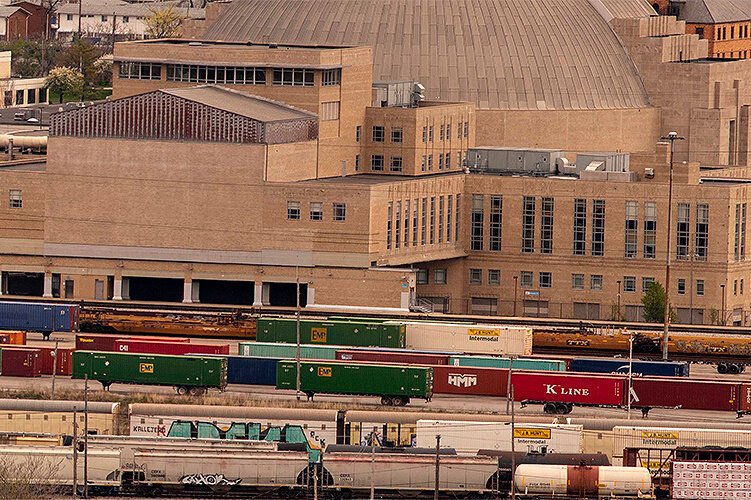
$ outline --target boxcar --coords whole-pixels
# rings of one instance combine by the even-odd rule
[[[0,301],[0,329],[19,330],[41,332],[46,339],[54,331],[67,332],[74,332],[78,330],[79,314],[79,306],[71,304],[58,304]]]
[[[222,357],[182,356],[76,351],[73,355],[73,379],[83,379],[87,374],[89,379],[99,381],[106,388],[115,383],[174,386],[179,394],[199,395],[211,388],[225,389],[227,382],[227,359]]]
[[[307,319],[300,321],[300,328],[301,344],[319,344],[349,346],[380,347],[405,347],[405,326],[401,323],[390,324],[380,323],[337,321],[326,321]],[[257,322],[257,329],[256,340],[263,342],[296,343],[296,322],[294,318],[259,318]]]
[[[412,397],[424,398],[427,402],[431,399],[433,391],[433,369],[429,367],[359,363],[312,361],[302,361],[301,365],[300,382],[301,391],[306,393],[310,399],[317,393],[380,396],[382,404],[401,406],[407,404]],[[277,365],[277,389],[296,389],[296,361],[279,361]]]

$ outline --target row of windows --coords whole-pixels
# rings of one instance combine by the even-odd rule
[[[384,155],[371,155],[371,171],[384,171]],[[394,172],[401,172],[403,168],[403,158],[400,156],[391,156],[389,163],[389,171]],[[356,163],[356,170],[358,166]]]
[[[209,65],[181,64],[167,64],[167,81],[182,82],[220,84],[258,84],[262,85],[266,83],[266,72],[265,68],[246,67],[233,67]]]
[[[440,170],[448,169],[452,168],[452,158],[451,153],[440,153],[436,155],[438,160],[437,165],[437,169]],[[422,155],[421,164],[421,171],[433,171],[434,167],[434,154],[428,155]],[[458,154],[458,158],[461,158],[462,153],[461,150]]]
[[[78,17],[73,14],[66,14],[66,21],[74,21],[74,15],[76,19]],[[130,19],[130,16],[120,16],[121,22],[124,23],[129,23]],[[109,16],[103,15],[100,16],[101,22],[109,22]],[[82,14],[80,18],[94,18],[95,16],[91,14]],[[139,16],[139,17],[134,18],[138,20],[143,20],[144,18]],[[118,16],[115,16],[116,21]]]
[[[135,62],[119,62],[119,78],[128,79],[153,80],[161,80],[161,63]]]
[[[371,131],[372,142],[385,142],[385,126],[373,126]],[[391,130],[390,139],[392,143],[403,143],[403,127],[392,127]],[[361,126],[356,126],[356,142],[360,142],[362,129]]]
[[[460,194],[408,200],[403,200],[387,203],[386,246],[387,250],[413,246],[449,242],[459,240],[461,195]]]
[[[447,141],[451,139],[451,123],[448,123],[439,125],[439,141]],[[431,125],[432,126],[424,126],[422,132],[422,143],[434,142],[434,137],[435,127]],[[458,133],[456,135],[457,139],[468,138],[469,134],[469,122],[459,122],[456,128]]]
[[[738,26],[736,31],[736,26],[720,26],[716,27],[715,36],[716,40],[726,40],[738,38],[749,38],[749,25],[744,25]],[[700,34],[700,37],[703,37],[703,28],[697,28],[697,34]],[[701,33],[698,32],[701,30]]]
[[[35,104],[38,96],[38,103],[45,103],[47,100],[47,89],[45,88],[34,89],[33,87],[25,90],[21,89],[15,90],[15,102],[14,99],[14,92],[10,90],[4,91],[4,107],[10,107],[14,105]],[[27,101],[23,101],[25,97]]]
[[[323,202],[311,202],[309,205],[309,219],[313,221],[322,221],[324,218]],[[287,206],[287,220],[301,220],[301,203],[297,201],[288,201]],[[342,203],[332,203],[332,219],[335,221],[346,221],[346,204]]]

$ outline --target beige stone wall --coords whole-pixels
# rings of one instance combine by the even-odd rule
[[[16,254],[37,255],[41,254],[44,235],[44,219],[46,194],[45,171],[0,170],[0,225],[0,254]],[[10,208],[10,190],[21,190],[22,198],[22,208]]]
[[[267,161],[263,178],[271,182],[286,182],[318,178],[317,166],[318,144],[316,140],[303,143],[273,144],[267,146]]]

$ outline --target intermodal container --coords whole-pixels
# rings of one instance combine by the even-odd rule
[[[115,340],[115,352],[126,352],[150,354],[185,355],[186,354],[204,354],[229,355],[229,344],[205,344],[141,340],[127,339]]]
[[[422,353],[414,353],[410,351],[373,351],[365,349],[353,349],[351,350],[341,350],[336,352],[336,359],[348,361],[368,361],[386,363],[415,364],[426,365],[448,365],[448,356],[444,355],[437,355]]]
[[[576,372],[599,373],[613,373],[628,374],[629,370],[629,360],[622,358],[574,358],[569,361],[568,366],[569,371]],[[689,364],[685,362],[655,361],[633,360],[631,369],[634,376],[642,376],[679,377],[689,377]]]
[[[1,374],[7,376],[30,377],[36,377],[41,375],[39,364],[39,359],[40,353],[39,349],[14,347],[15,348],[2,348],[1,363]]]
[[[228,366],[228,376],[227,374],[228,383],[233,384],[264,385],[273,386],[276,384],[276,366],[279,359],[242,356],[227,356]]]
[[[302,392],[313,394],[320,393],[383,396],[418,397],[429,400],[433,392],[433,369],[429,367],[422,367],[398,365],[386,365],[366,363],[352,363],[337,361],[330,362],[322,361],[302,361],[301,366],[300,380]],[[281,389],[296,389],[296,361],[284,360],[277,363],[277,375],[276,388]]]
[[[35,331],[47,334],[56,331],[72,332],[78,330],[79,312],[79,306],[70,304],[56,304],[0,301],[0,329]]]
[[[5,333],[8,337],[8,344],[17,345],[25,345],[27,338],[27,331],[10,331]]]
[[[118,383],[214,388],[223,389],[227,383],[227,358],[216,356],[178,356],[111,352],[99,352],[77,351],[73,353],[73,368],[72,379],[82,379],[88,374],[89,379],[99,381],[106,385]]]
[[[406,348],[411,349],[436,350],[449,350],[470,353],[488,354],[525,355],[532,355],[532,329],[527,327],[492,325],[475,325],[459,323],[439,323],[408,322],[399,324],[406,326]]]
[[[394,347],[401,348],[405,347],[405,326],[401,323],[382,323],[338,321],[300,320],[300,342],[304,344],[316,344],[371,347]],[[258,318],[256,339],[260,342],[296,343],[296,319],[282,318]]]
[[[624,377],[616,376],[594,376],[579,374],[553,373],[513,372],[512,379],[515,399],[519,401],[572,403],[582,405],[607,406],[618,406],[622,404],[624,395]]]
[[[747,499],[751,497],[751,464],[740,462],[728,463],[730,462],[682,461],[673,461],[672,498],[679,499],[708,499],[712,498],[735,499]]]
[[[104,351],[111,352],[116,350],[116,340],[139,340],[165,342],[187,343],[191,342],[189,338],[171,337],[136,337],[119,334],[96,334],[80,333],[76,335],[76,350]]]
[[[747,383],[742,383],[739,388],[740,392],[738,410],[745,413],[751,413],[751,384]]]
[[[241,342],[239,345],[239,355],[244,356],[259,357],[279,359],[291,359],[296,358],[297,344],[270,343],[260,342]],[[336,359],[336,351],[346,349],[346,346],[331,346],[325,345],[321,346],[317,345],[302,344],[300,347],[300,355],[301,359],[323,359],[332,360]]]
[[[455,366],[433,366],[433,374],[434,394],[455,394],[505,397],[507,395],[508,369]]]
[[[40,372],[44,375],[52,375],[54,370],[59,375],[64,375],[68,376],[72,374],[72,354],[74,350],[71,348],[57,348],[57,362],[55,363],[55,347],[38,347],[40,354],[39,358]]]
[[[632,383],[633,390],[638,400],[631,404],[638,407],[678,407],[686,409],[726,411],[736,411],[739,403],[739,384],[730,382],[691,380],[682,379],[656,378],[633,378]]]
[[[458,355],[449,357],[449,364],[455,366],[468,366],[494,368],[509,368],[511,364],[510,358],[504,357],[482,356]],[[561,360],[547,359],[514,358],[512,369],[517,370],[542,371],[566,371],[566,362]]]

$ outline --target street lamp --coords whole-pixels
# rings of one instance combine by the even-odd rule
[[[517,309],[517,294],[518,280],[518,276],[514,275],[516,276],[513,276],[514,284],[514,297],[513,308],[513,312],[512,316],[516,317]]]
[[[666,260],[665,283],[665,304],[664,315],[663,344],[662,356],[663,360],[668,360],[668,355],[669,322],[670,320],[670,284],[671,242],[672,208],[673,174],[674,150],[674,143],[678,140],[684,140],[685,138],[678,135],[677,132],[672,131],[660,139],[670,141],[669,183],[668,188],[668,201],[666,243]]]
[[[617,294],[617,314],[616,321],[621,321],[621,280],[617,280],[618,291]]]

